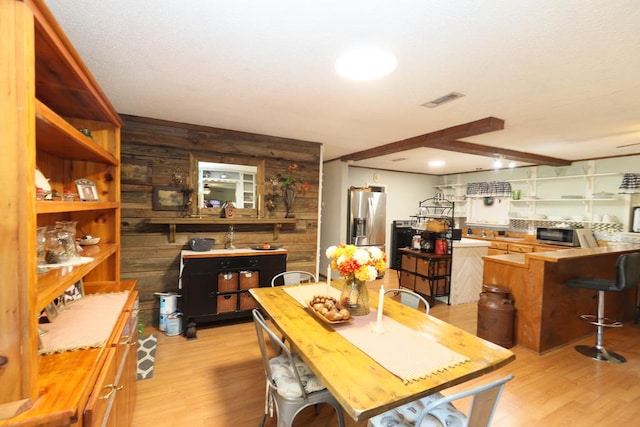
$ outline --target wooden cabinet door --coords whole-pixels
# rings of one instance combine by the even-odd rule
[[[510,253],[506,250],[494,249],[490,247],[489,246],[487,253],[487,255],[502,255]]]
[[[91,393],[83,415],[83,427],[93,427],[102,426],[104,420],[108,420],[113,415],[112,424],[106,423],[106,425],[115,425],[115,414],[110,410],[114,407],[117,392],[116,387],[116,370],[117,366],[116,355],[116,349],[112,348],[105,348],[107,355],[105,363],[98,377],[98,379]]]
[[[509,253],[530,253],[534,252],[533,245],[526,245],[522,244],[510,243],[509,246]]]
[[[115,383],[118,388],[115,405],[116,415],[116,425],[121,426],[131,425],[136,398],[137,384],[137,353],[138,331],[138,294],[135,290],[130,297],[122,316],[124,326],[119,336],[116,347],[118,368]]]

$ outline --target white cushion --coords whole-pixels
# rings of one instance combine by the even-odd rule
[[[278,394],[284,397],[293,398],[302,397],[302,393],[298,382],[292,370],[289,358],[284,355],[280,355],[269,360],[273,379],[276,384]],[[306,393],[310,393],[321,390],[326,388],[303,361],[298,356],[294,355],[294,362]]]
[[[414,426],[418,416],[425,407],[433,401],[444,397],[440,392],[395,408],[384,413],[369,419],[368,427],[464,427],[466,420],[466,415],[459,411],[450,403],[438,406],[428,413],[419,426]]]

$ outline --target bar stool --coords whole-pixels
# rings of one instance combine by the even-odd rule
[[[604,316],[605,292],[619,292],[625,289],[638,286],[640,279],[640,252],[619,255],[616,264],[616,280],[612,280],[597,278],[580,278],[567,281],[567,285],[571,287],[592,289],[597,291],[598,301],[597,315],[580,315],[581,318],[596,326],[596,342],[595,346],[591,346],[579,345],[575,347],[577,351],[594,359],[611,363],[623,363],[627,361],[623,356],[607,350],[602,343],[604,327],[619,327],[623,324],[618,321],[612,321]]]

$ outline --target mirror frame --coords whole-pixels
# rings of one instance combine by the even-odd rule
[[[219,155],[203,153],[195,154],[190,151],[189,156],[190,169],[189,176],[189,182],[194,191],[193,192],[197,202],[193,204],[191,215],[214,216],[220,217],[222,208],[200,208],[197,204],[199,191],[198,187],[198,166],[199,162],[205,162],[231,164],[235,164],[245,166],[253,166],[257,167],[256,182],[256,188],[257,208],[236,208],[236,216],[246,218],[259,217],[258,213],[263,213],[263,191],[265,179],[265,159],[261,160],[249,157],[237,156]]]

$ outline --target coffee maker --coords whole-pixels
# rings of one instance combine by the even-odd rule
[[[435,252],[436,236],[434,233],[427,231],[423,231],[421,234],[420,247],[422,251],[429,253]]]

